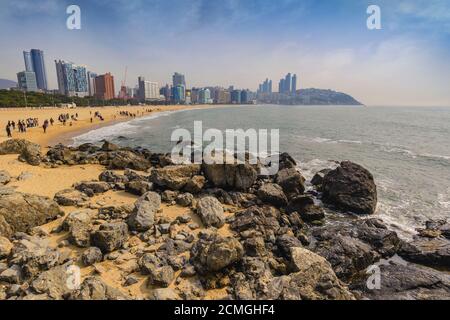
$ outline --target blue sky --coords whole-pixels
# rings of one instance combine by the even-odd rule
[[[169,82],[173,71],[185,72],[189,86],[220,85],[256,89],[259,82],[269,76],[276,83],[287,72],[298,73],[301,87],[329,88],[349,93],[368,105],[450,105],[450,0],[276,0],[91,0],[87,1],[43,0],[0,0],[0,39],[3,45],[0,54],[0,78],[15,79],[15,73],[24,69],[21,51],[36,47],[45,51],[48,77],[51,87],[57,87],[53,59],[63,59],[86,65],[98,73],[111,72],[115,75],[117,91],[125,69],[128,65],[127,85],[134,86],[139,74],[162,84]],[[366,10],[369,4],[379,5],[382,13],[382,30],[369,31],[366,26]],[[71,3],[81,7],[82,30],[68,30],[66,26],[66,8]]]

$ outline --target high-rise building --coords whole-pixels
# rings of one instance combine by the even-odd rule
[[[31,53],[26,51],[23,51],[24,61],[25,67],[25,71],[30,72],[34,72],[32,59],[31,57]]]
[[[17,73],[18,85],[19,88],[26,91],[38,91],[38,89],[35,74],[36,73],[28,71],[25,71]]]
[[[241,90],[233,90],[231,93],[231,103],[236,104],[241,104]]]
[[[289,93],[291,92],[292,82],[292,77],[291,73],[288,73],[285,78],[284,87],[284,93]]]
[[[96,89],[95,84],[95,79],[97,76],[97,74],[93,72],[89,71],[87,72],[88,84],[88,92],[89,96],[95,96]]]
[[[186,102],[185,101],[185,94],[186,90],[184,85],[178,85],[172,87],[172,98],[174,102],[178,104]]]
[[[207,88],[205,89],[200,89],[198,95],[198,99],[200,104],[210,104],[213,102],[211,98],[211,91]]]
[[[34,71],[36,76],[37,87],[42,90],[46,90],[48,89],[47,82],[46,70],[45,66],[44,53],[42,50],[36,49],[32,49],[29,53],[31,60],[32,64],[32,71]],[[28,53],[24,53],[24,57],[24,59],[28,59],[29,58],[25,58],[25,56],[28,56]],[[27,62],[25,62],[25,65],[27,69]]]
[[[284,93],[285,91],[285,79],[281,79],[279,83],[279,93]]]
[[[73,63],[60,60],[55,60],[57,74],[59,93],[69,96],[76,96],[83,97],[89,94],[87,73],[86,71],[86,67],[73,64]]]
[[[297,76],[295,73],[292,78],[292,83],[291,92],[295,94],[297,90]]]
[[[110,100],[114,99],[115,95],[114,84],[114,78],[110,73],[106,73],[106,74],[98,76],[95,79],[95,96],[97,99],[106,100]]]
[[[186,84],[185,77],[184,75],[177,72],[175,72],[172,78],[174,87],[177,86],[181,85],[185,87],[186,89]]]
[[[139,100],[143,102],[148,101],[154,100],[158,100],[160,97],[159,90],[159,86],[157,82],[146,81],[144,77],[140,76],[139,78],[138,76],[139,96]]]

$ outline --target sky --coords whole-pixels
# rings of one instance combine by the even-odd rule
[[[173,72],[185,73],[188,86],[233,86],[254,90],[266,78],[272,79],[276,89],[279,79],[289,72],[298,74],[300,88],[331,89],[347,93],[369,106],[450,106],[450,0],[217,0],[86,0],[82,1],[48,0],[0,0],[0,78],[16,80],[16,73],[24,69],[22,51],[34,48],[44,50],[48,80],[51,88],[57,87],[54,59],[61,59],[87,66],[89,70],[102,74],[110,71],[115,76],[116,92],[120,87],[127,66],[126,85],[135,87],[139,74],[162,85],[170,83]],[[73,3],[81,8],[81,30],[68,30],[66,8]],[[369,5],[378,5],[381,10],[381,30],[368,30],[366,23],[369,16],[366,11]]]

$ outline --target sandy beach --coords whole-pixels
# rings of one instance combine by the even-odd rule
[[[39,109],[33,108],[16,108],[0,109],[0,142],[7,139],[5,128],[8,121],[13,121],[24,120],[28,118],[39,118],[39,127],[32,128],[28,128],[26,133],[19,133],[17,130],[13,131],[13,138],[19,138],[28,140],[39,144],[44,148],[61,143],[67,144],[71,142],[71,138],[82,133],[118,122],[131,120],[131,117],[121,115],[120,111],[127,111],[134,114],[138,117],[145,116],[155,112],[180,110],[192,108],[198,108],[198,106],[172,105],[167,106],[141,106],[97,107],[87,108],[83,107],[71,108],[43,108]],[[58,115],[67,113],[70,115],[78,114],[78,121],[71,121],[72,125],[68,122],[65,126],[57,121]],[[49,127],[44,135],[42,125],[45,120],[51,118],[55,120],[54,125]],[[104,117],[103,121],[93,116],[97,110]],[[93,122],[91,124],[91,118],[93,118]]]

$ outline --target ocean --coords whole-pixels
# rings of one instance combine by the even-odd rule
[[[335,161],[349,160],[361,164],[373,173],[377,184],[379,201],[376,215],[405,237],[412,235],[415,229],[422,226],[426,220],[450,217],[450,108],[420,107],[371,107],[349,106],[288,106],[256,105],[252,106],[208,108],[201,107],[197,109],[171,112],[164,112],[98,129],[79,136],[74,139],[74,145],[89,142],[96,143],[104,139],[114,142],[122,146],[145,147],[154,152],[170,152],[174,144],[169,141],[174,129],[183,128],[193,131],[194,121],[203,121],[203,131],[209,128],[226,129],[280,129],[280,151],[289,153],[298,161],[299,167],[305,177],[309,179],[319,170],[335,165]]]

